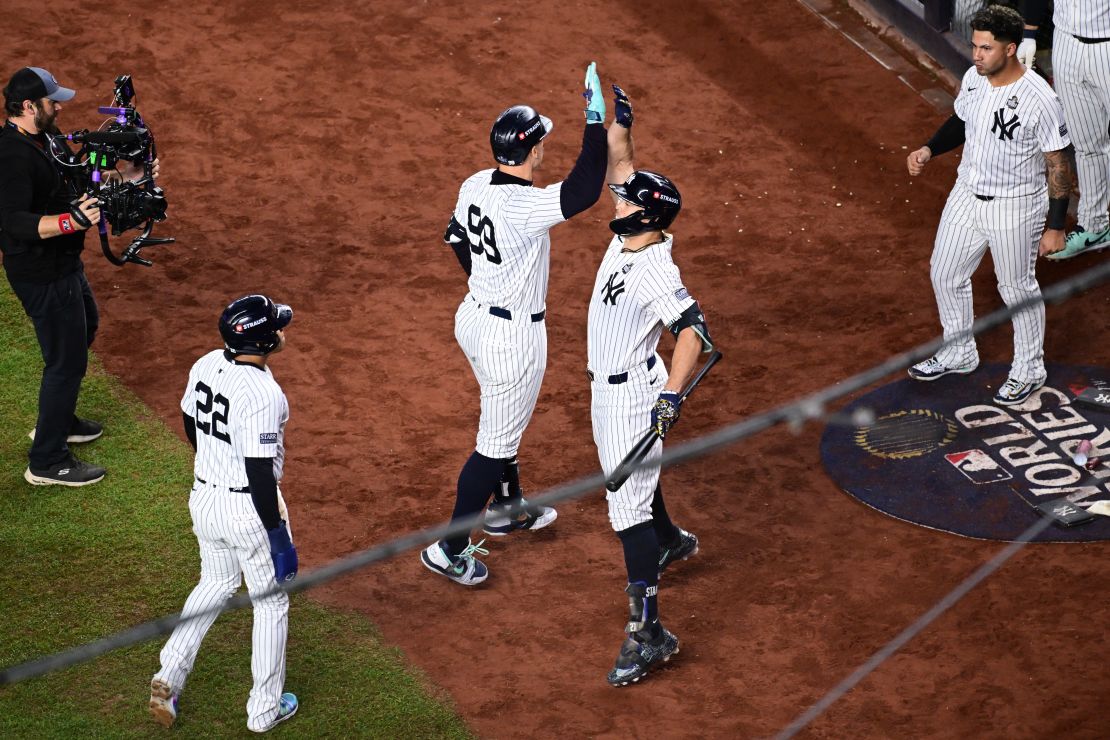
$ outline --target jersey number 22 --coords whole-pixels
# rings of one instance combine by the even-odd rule
[[[195,424],[198,430],[228,444],[232,443],[226,429],[229,406],[228,399],[221,394],[213,394],[211,388],[203,382],[198,381],[194,390],[202,397],[197,399]],[[211,413],[211,420],[202,419],[202,414],[206,416]],[[220,408],[213,412],[214,405]]]

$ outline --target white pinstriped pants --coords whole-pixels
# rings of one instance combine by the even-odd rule
[[[643,363],[628,373],[628,380],[620,384],[609,384],[606,377],[596,376],[591,383],[592,397],[591,415],[594,439],[603,471],[607,478],[651,426],[651,410],[669,376],[662,359],[657,356],[655,366],[649,371]],[[660,474],[659,466],[651,466],[636,470],[616,492],[605,492],[612,529],[619,532],[641,523],[653,521],[651,505]],[[644,460],[658,459],[662,453],[662,440],[657,440]]]
[[[974,318],[971,278],[989,246],[1001,296],[1008,306],[1041,294],[1035,273],[1038,245],[1044,229],[1047,209],[1047,193],[982,201],[958,181],[949,196],[941,218],[932,255],[930,273],[946,344],[936,355],[942,364],[953,366],[979,363],[974,336],[956,341],[956,335],[971,328]],[[1045,330],[1045,311],[1042,303],[1013,316],[1014,356],[1009,376],[1025,382],[1035,382],[1047,378],[1043,354]]]
[[[1108,211],[1110,204],[1110,63],[1110,42],[1091,44],[1082,43],[1069,34],[1056,28],[1053,37],[1052,62],[1055,88],[1063,106],[1070,136],[1075,148],[1080,194],[1078,209],[1078,223],[1091,232],[1104,230],[1110,222]]]
[[[248,728],[257,729],[268,727],[278,716],[278,706],[285,678],[289,599],[283,591],[263,598],[256,597],[276,584],[268,537],[248,493],[232,492],[224,488],[196,482],[190,495],[189,506],[201,554],[201,578],[181,610],[184,617],[221,605],[237,591],[244,577],[253,603],[252,655],[251,666],[253,685],[247,704]],[[170,685],[174,691],[182,691],[203,640],[218,614],[214,612],[177,625],[160,654],[161,668],[154,677]]]
[[[476,302],[468,296],[457,309],[454,336],[466,355],[481,389],[479,426],[476,443],[477,452],[489,458],[504,459],[515,456],[536,404],[547,363],[547,339],[545,321],[532,322],[529,315],[514,315],[511,320],[491,315],[488,306]]]

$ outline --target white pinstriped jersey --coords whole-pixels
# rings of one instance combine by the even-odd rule
[[[672,260],[673,236],[667,235],[664,241],[637,252],[622,252],[624,241],[619,235],[613,238],[598,270],[588,313],[588,366],[596,375],[607,376],[622,373],[644,363],[654,355],[664,326],[675,322],[684,310],[694,303],[682,282],[679,270]]]
[[[1053,23],[1056,28],[1070,34],[1090,38],[1110,38],[1110,3],[1105,0],[1055,0],[1053,15]]]
[[[1043,152],[1062,150],[1070,144],[1062,107],[1055,93],[1043,78],[1029,70],[1012,84],[995,87],[973,67],[965,73],[954,106],[955,114],[965,122],[966,140],[957,180],[975,194],[996,197],[1010,197],[1040,193],[1047,188]]]
[[[191,368],[187,386],[181,402],[181,410],[195,419],[197,431],[197,449],[194,465],[194,476],[213,485],[235,488],[248,486],[244,458],[273,458],[275,479],[281,480],[284,457],[284,430],[290,413],[287,399],[269,369],[228,360],[223,350],[214,350],[201,357]]]
[[[490,180],[496,170],[488,169],[475,173],[462,184],[454,214],[455,219],[467,229],[472,251],[472,271],[469,280],[470,295],[480,304],[505,308],[516,314],[534,314],[544,310],[549,276],[550,242],[549,229],[565,220],[560,205],[561,182],[542,188],[513,183],[492,185]]]

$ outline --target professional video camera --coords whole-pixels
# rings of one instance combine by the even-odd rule
[[[135,93],[131,75],[123,75],[115,78],[114,105],[98,107],[99,113],[113,116],[96,131],[82,130],[66,135],[58,135],[51,142],[51,153],[64,166],[78,168],[80,175],[72,180],[85,192],[97,198],[102,214],[99,231],[102,249],[107,259],[117,265],[133,262],[147,266],[153,264],[139,255],[144,246],[173,243],[175,239],[151,236],[154,223],[166,219],[166,200],[162,189],[153,183],[152,164],[157,155],[154,137],[132,103]],[[107,224],[111,224],[113,235],[117,236],[128,230],[143,228],[119,257],[113,255],[108,241]],[[144,176],[134,183],[111,175],[121,159],[144,167]],[[76,153],[72,153],[63,141],[71,141],[82,146]]]

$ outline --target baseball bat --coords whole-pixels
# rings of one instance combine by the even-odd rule
[[[605,483],[605,488],[611,492],[617,491],[626,481],[635,467],[651,448],[658,436],[653,429],[647,431],[620,463]],[[710,370],[722,357],[722,353],[715,348],[705,364],[683,391],[680,396],[680,405],[700,383]]]

